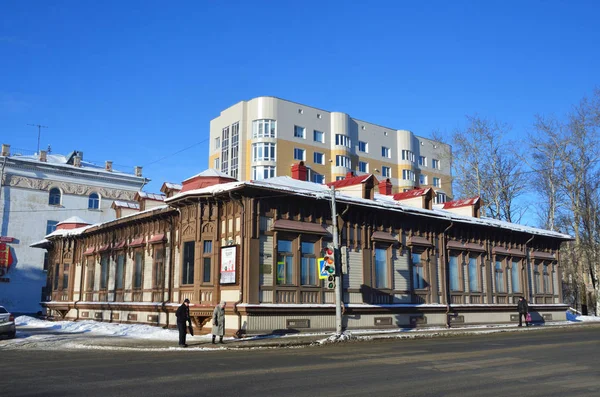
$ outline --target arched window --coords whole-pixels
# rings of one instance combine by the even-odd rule
[[[88,208],[91,209],[98,209],[99,207],[99,195],[96,193],[91,193],[89,197]]]
[[[61,191],[57,188],[51,188],[49,194],[49,204],[52,205],[60,205],[61,201]]]

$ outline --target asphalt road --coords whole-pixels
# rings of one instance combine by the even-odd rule
[[[386,340],[297,348],[210,351],[134,352],[92,350],[64,351],[7,350],[0,352],[0,395],[5,396],[248,396],[544,396],[600,396],[600,324],[534,331],[410,340]]]

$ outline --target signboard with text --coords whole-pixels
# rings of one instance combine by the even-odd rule
[[[236,266],[237,250],[237,246],[229,246],[227,247],[222,247],[221,250],[220,277],[220,284],[236,284]]]
[[[5,277],[10,269],[10,268],[13,263],[13,259],[10,246],[4,242],[0,242],[0,281],[8,283],[9,279]]]

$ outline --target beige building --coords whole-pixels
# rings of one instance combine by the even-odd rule
[[[257,180],[280,176],[291,176],[291,164],[301,161],[309,168],[308,177],[312,182],[325,183],[342,179],[351,171],[359,175],[372,173],[380,179],[390,178],[395,193],[418,187],[431,187],[436,191],[435,202],[443,202],[452,197],[451,178],[451,146],[415,135],[411,131],[394,129],[355,119],[344,113],[328,111],[273,97],[258,97],[247,101],[242,101],[226,109],[210,123],[209,167],[217,169],[239,180]]]

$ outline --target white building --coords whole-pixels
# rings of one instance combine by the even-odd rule
[[[3,144],[0,156],[0,304],[15,312],[35,313],[42,309],[38,302],[45,299],[46,271],[48,266],[43,252],[29,246],[54,230],[59,222],[75,216],[92,224],[115,219],[115,211],[111,207],[114,201],[135,203],[134,196],[149,180],[141,176],[141,167],[135,167],[135,175],[112,170],[112,161],[106,161],[105,168],[83,161],[83,152],[75,151],[67,156],[51,154],[41,151],[39,155],[25,156],[10,153],[10,145]]]

